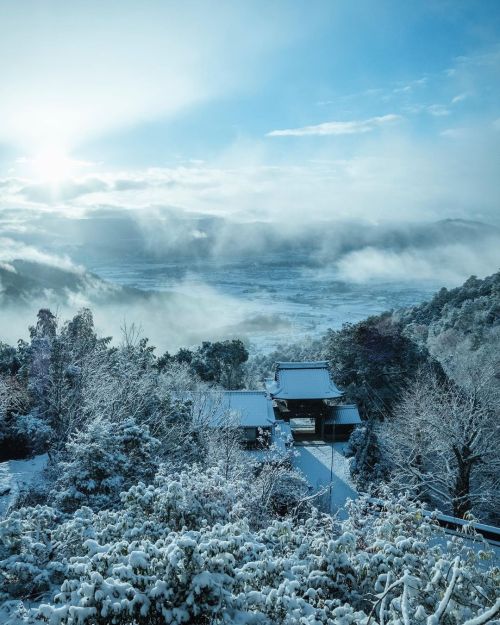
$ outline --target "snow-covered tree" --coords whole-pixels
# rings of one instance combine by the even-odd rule
[[[394,484],[404,490],[412,488],[422,497],[460,518],[472,513],[483,517],[499,506],[500,479],[498,468],[498,450],[500,446],[499,406],[483,400],[479,386],[469,377],[470,385],[461,387],[451,382],[443,382],[430,372],[422,371],[405,392],[391,419],[387,419],[380,430],[381,438],[393,466]]]
[[[75,434],[67,444],[64,459],[58,466],[58,470],[61,474],[53,489],[53,497],[57,506],[64,510],[71,511],[85,505],[95,509],[109,508],[118,503],[120,493],[139,481],[151,482],[157,470],[160,442],[149,434],[148,426],[139,426],[132,418],[116,423],[103,418],[92,422],[83,430]]]

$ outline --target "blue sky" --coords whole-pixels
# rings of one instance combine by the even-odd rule
[[[27,0],[0,3],[0,75],[3,81],[0,102],[0,208],[57,210],[79,215],[104,205],[139,211],[166,206],[188,211],[230,215],[236,219],[302,220],[327,219],[374,221],[436,219],[451,217],[498,221],[500,158],[500,2],[496,1],[333,1],[239,2],[78,1]]]

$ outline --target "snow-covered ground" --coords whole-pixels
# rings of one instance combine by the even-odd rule
[[[353,499],[358,496],[350,476],[348,462],[343,453],[345,443],[325,443],[321,441],[311,441],[304,444],[295,445],[294,465],[301,470],[314,490],[318,490],[331,484],[331,512],[341,511],[348,499]]]
[[[42,454],[26,460],[11,460],[6,462],[0,463],[0,518],[4,516],[15,497],[19,491],[40,479],[40,475],[47,463],[47,454]]]

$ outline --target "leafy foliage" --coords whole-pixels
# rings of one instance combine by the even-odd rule
[[[390,315],[386,314],[379,317],[372,317],[356,324],[345,324],[340,331],[329,330],[325,339],[324,353],[332,365],[335,380],[345,392],[348,400],[358,404],[368,414],[384,417],[391,412],[393,405],[406,381],[414,375],[419,368],[430,360],[426,350],[420,348],[403,334],[401,326],[392,322]]]
[[[1,563],[10,596],[42,591],[61,578],[60,590],[22,617],[25,623],[48,622],[52,625],[130,623],[239,623],[297,625],[305,623],[329,625],[383,623],[390,625],[444,622],[448,625],[478,622],[470,619],[493,618],[500,608],[498,597],[499,569],[489,564],[490,553],[468,549],[458,537],[446,546],[435,542],[440,530],[410,499],[387,500],[376,508],[366,497],[352,504],[348,519],[339,525],[327,516],[314,513],[303,519],[276,520],[261,529],[251,530],[241,512],[238,483],[224,482],[214,473],[193,472],[172,481],[163,479],[153,486],[138,485],[122,495],[122,510],[93,513],[84,508],[67,518],[60,518],[53,509],[45,507],[30,508],[14,513],[0,524]],[[11,611],[10,623],[20,620],[21,611]],[[201,484],[193,494],[191,488],[195,483]]]
[[[58,467],[62,473],[54,488],[54,501],[59,508],[65,511],[72,511],[83,506],[88,506],[96,510],[111,507],[118,502],[120,493],[139,481],[151,482],[157,470],[160,441],[151,436],[147,426],[139,427],[132,418],[115,424],[105,419],[92,422],[83,431],[78,433],[68,442],[65,458]]]
[[[206,382],[219,384],[228,390],[239,389],[243,387],[243,370],[242,366],[248,359],[249,354],[242,341],[237,339],[218,342],[203,342],[201,346],[193,351],[183,348],[174,357],[167,353],[158,359],[158,366],[161,370],[171,361],[188,364],[195,375]]]

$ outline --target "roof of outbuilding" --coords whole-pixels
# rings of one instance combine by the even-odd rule
[[[191,402],[192,406],[191,410],[193,420],[198,426],[223,427],[227,425],[247,427],[271,427],[276,422],[271,397],[264,391],[255,390],[249,391],[245,390],[239,391],[213,391],[195,392],[191,391],[183,392],[176,395],[177,400]]]
[[[328,361],[317,361],[313,362],[277,362],[275,379],[267,382],[267,389],[273,398],[280,399],[328,399],[341,397],[343,393],[336,386],[332,380],[328,368]]]
[[[223,395],[223,399],[221,409],[228,412],[238,418],[241,426],[246,427],[268,427],[274,424],[275,420],[274,412],[271,400],[265,391],[226,391]]]
[[[353,404],[343,405],[333,406],[329,417],[325,420],[325,424],[344,425],[354,425],[361,424],[361,420],[357,406]]]

